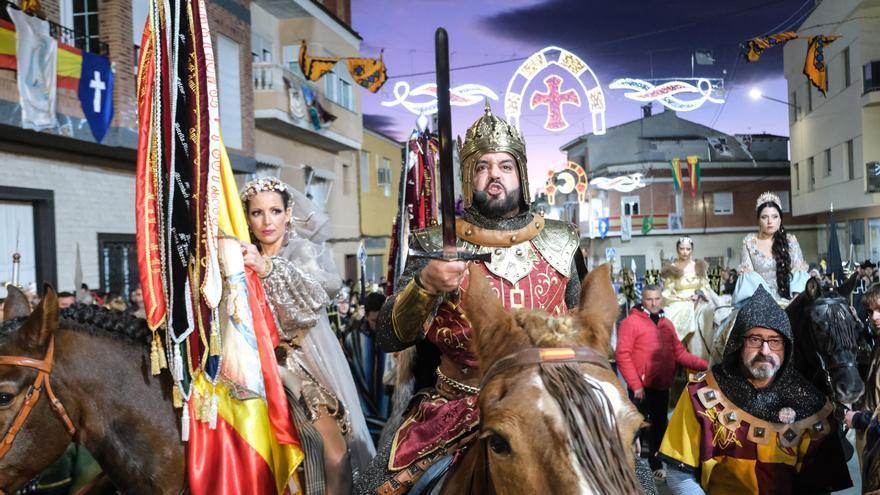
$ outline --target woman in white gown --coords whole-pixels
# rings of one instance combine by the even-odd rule
[[[685,236],[678,239],[676,243],[677,259],[662,268],[664,313],[673,323],[679,338],[690,352],[705,359],[709,357],[708,345],[712,342],[713,315],[715,307],[714,301],[717,297],[711,288],[708,276],[708,264],[703,260],[693,260],[694,243],[690,237]]]
[[[253,244],[243,243],[245,263],[259,274],[276,321],[281,342],[279,346],[286,353],[284,379],[286,385],[295,384],[307,416],[321,435],[323,442],[327,494],[350,493],[353,474],[366,466],[375,454],[375,449],[365,422],[356,388],[345,356],[330,326],[325,306],[341,287],[342,281],[323,242],[328,218],[317,211],[308,199],[288,185],[275,178],[261,178],[248,183],[241,193]]]
[[[753,295],[758,286],[763,286],[784,309],[796,294],[803,291],[809,277],[807,272],[808,268],[796,237],[786,232],[782,224],[781,202],[778,196],[766,191],[757,199],[756,210],[759,232],[746,235],[742,242],[741,261],[739,268],[739,275],[733,297],[734,306],[740,307]],[[734,309],[716,333],[714,349],[720,354],[738,311]]]

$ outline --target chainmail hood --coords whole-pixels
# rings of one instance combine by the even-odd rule
[[[825,397],[795,369],[793,364],[794,338],[788,317],[771,295],[760,285],[754,294],[739,312],[725,347],[722,361],[713,367],[712,371],[721,390],[733,403],[750,414],[767,421],[780,423],[780,409],[791,408],[796,414],[796,422],[816,413],[824,406]],[[769,328],[779,333],[785,343],[785,355],[780,368],[771,384],[758,390],[744,377],[741,367],[741,352],[746,332],[755,327]]]

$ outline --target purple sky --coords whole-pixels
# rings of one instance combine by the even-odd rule
[[[382,47],[390,79],[376,95],[363,90],[364,124],[403,140],[414,126],[415,117],[402,107],[383,107],[380,102],[392,100],[394,83],[403,79],[413,87],[434,81],[434,75],[405,76],[409,74],[434,71],[433,39],[435,27],[444,26],[450,35],[451,68],[525,57],[548,45],[555,45],[578,54],[594,71],[604,91],[607,107],[606,120],[608,128],[641,117],[640,103],[622,97],[624,91],[608,89],[608,84],[618,77],[652,78],[690,76],[693,49],[711,49],[717,62],[710,66],[697,66],[696,76],[725,78],[727,102],[724,106],[708,103],[697,111],[680,113],[681,117],[731,133],[767,133],[788,135],[788,106],[766,100],[754,101],[747,96],[750,89],[758,86],[766,95],[787,100],[781,49],[769,49],[758,63],[748,64],[738,57],[740,41],[789,27],[807,14],[813,0],[773,0],[701,1],[687,0],[594,2],[581,0],[471,0],[467,2],[448,0],[352,0],[353,27],[363,38],[361,54],[375,57]],[[565,117],[571,126],[559,133],[542,129],[547,107],[525,111],[520,123],[527,143],[531,188],[542,187],[548,168],[558,168],[566,160],[558,147],[592,129],[588,109],[565,106]],[[451,87],[471,83],[489,86],[500,98],[492,104],[496,114],[503,116],[502,102],[508,81],[522,61],[516,61],[451,72]],[[481,113],[482,105],[452,108],[453,134],[462,134]],[[544,87],[540,81],[533,81],[525,95]],[[654,113],[661,111],[660,104],[654,104]]]

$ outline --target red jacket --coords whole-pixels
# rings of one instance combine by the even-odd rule
[[[645,310],[636,306],[620,324],[618,332],[616,355],[617,366],[630,389],[636,391],[644,387],[660,390],[665,390],[670,388],[675,370],[676,364],[695,370],[707,370],[708,362],[687,352],[676,334],[673,324],[669,319],[661,316],[656,326]]]

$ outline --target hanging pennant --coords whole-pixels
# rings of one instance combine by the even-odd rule
[[[699,156],[688,156],[687,159],[691,189],[691,194],[694,199],[701,188],[700,171],[701,166]]]
[[[680,194],[682,186],[682,173],[681,168],[680,159],[676,157],[670,161],[672,180],[675,192]]]
[[[804,73],[809,81],[824,95],[826,95],[828,86],[827,75],[827,64],[824,55],[824,46],[838,39],[841,36],[832,36],[818,35],[816,36],[811,36],[808,41],[808,47],[804,69]]]
[[[780,45],[792,39],[798,38],[798,34],[790,30],[778,33],[769,36],[753,38],[747,41],[746,48],[744,55],[747,62],[756,62],[761,56],[765,49]]]
[[[641,231],[643,235],[647,235],[653,228],[654,220],[653,216],[647,216],[642,219]]]
[[[339,57],[313,57],[308,55],[307,43],[304,39],[300,46],[298,61],[301,69],[306,78],[311,81],[315,81],[319,79],[325,74],[331,70],[340,59]]]
[[[370,58],[351,58],[347,59],[348,68],[351,75],[357,83],[372,93],[376,93],[384,84],[387,78],[385,65],[383,61],[383,49],[378,59]]]

